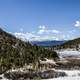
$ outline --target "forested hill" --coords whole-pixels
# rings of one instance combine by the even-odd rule
[[[77,49],[77,51],[80,47],[80,38],[75,38],[77,39],[70,40],[66,42],[61,45],[54,46],[54,48],[59,49],[64,49],[68,48],[73,49]]]
[[[20,67],[24,65],[26,62],[26,64],[33,63],[33,64],[41,58],[54,58],[52,59],[58,58],[58,56],[56,52],[42,48],[43,47],[39,47],[35,45],[32,46],[29,42],[24,42],[19,39],[18,39],[12,35],[6,32],[1,29],[0,30],[0,72],[4,71],[5,69],[9,69],[13,67]]]

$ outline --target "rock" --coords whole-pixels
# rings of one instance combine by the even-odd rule
[[[3,78],[1,77],[0,77],[0,80]]]
[[[50,71],[46,71],[41,74],[43,76],[39,76],[43,79],[46,79],[59,77],[67,76],[65,72],[56,72],[52,70],[48,70]]]
[[[62,77],[67,76],[65,72],[56,72],[53,70],[47,70],[49,71],[39,72],[25,72],[27,73],[21,72],[9,72],[4,74],[4,78],[5,77],[9,79],[16,80],[20,80],[33,79],[37,78],[44,79],[54,78],[58,77]]]

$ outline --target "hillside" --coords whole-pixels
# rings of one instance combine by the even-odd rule
[[[24,66],[26,64],[31,64],[29,63],[35,64],[39,59],[44,58],[50,58],[54,59],[58,58],[58,56],[56,52],[42,48],[43,47],[39,47],[35,45],[32,46],[29,42],[24,42],[19,39],[18,39],[12,35],[6,32],[1,29],[0,30],[0,73],[1,73],[7,70],[8,69],[12,68],[13,66],[13,68],[18,67]]]
[[[65,49],[70,48],[71,49],[75,49],[79,50],[80,48],[80,38],[75,39],[71,40],[70,40],[66,42],[61,45],[54,46],[54,48],[59,49]]]

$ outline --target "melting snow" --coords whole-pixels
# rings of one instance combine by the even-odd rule
[[[78,75],[80,75],[80,71],[78,70],[55,70],[57,71],[64,72],[69,76],[65,77],[62,77],[50,79],[44,79],[47,80],[80,80],[80,76]]]
[[[71,56],[76,57],[80,57],[80,51],[74,50],[64,50],[62,51],[57,51],[57,52],[60,56],[60,58],[65,57]]]

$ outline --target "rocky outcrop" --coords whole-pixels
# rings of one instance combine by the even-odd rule
[[[69,57],[71,58],[66,58],[62,61],[57,61],[57,65],[59,65],[54,68],[59,69],[63,69],[66,70],[64,69],[68,70],[75,69],[80,70],[80,58],[71,57],[73,58]]]
[[[35,78],[46,79],[52,78],[61,77],[67,76],[65,72],[57,72],[53,70],[47,70],[49,71],[39,72],[25,72],[27,73],[21,72],[9,72],[4,74],[4,78],[5,77],[9,79],[16,80],[20,80],[33,79]]]

